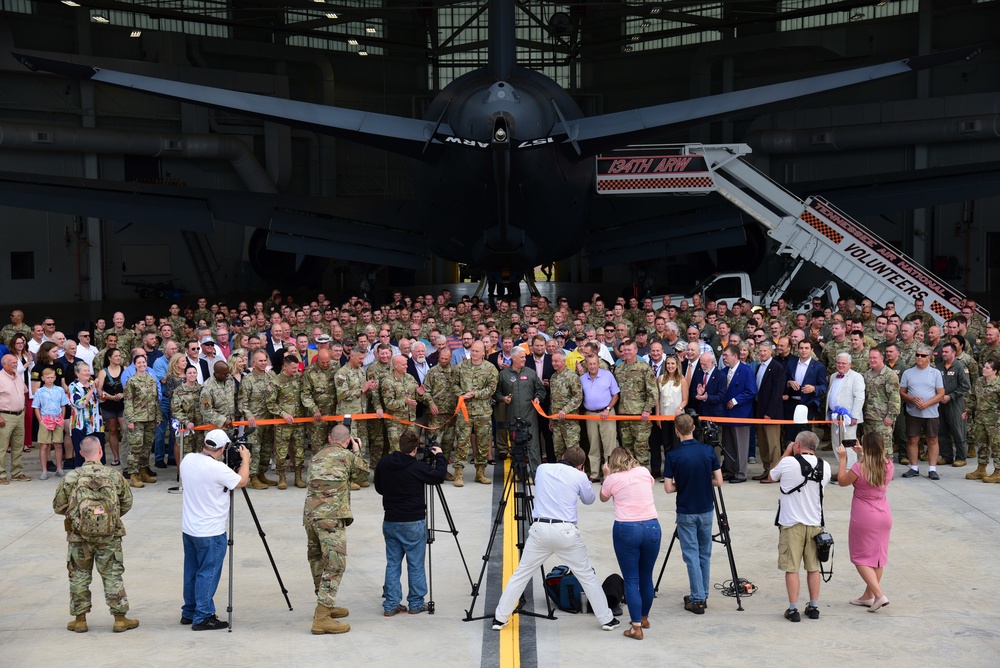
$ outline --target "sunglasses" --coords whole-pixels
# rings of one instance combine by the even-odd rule
[[[926,354],[916,354],[915,357],[920,358],[926,358],[931,356],[927,354]]]

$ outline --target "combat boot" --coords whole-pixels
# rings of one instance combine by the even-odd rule
[[[277,487],[279,490],[283,490],[287,489],[286,472],[283,468],[277,469],[278,480]]]
[[[339,634],[348,632],[351,628],[347,623],[341,622],[333,618],[333,613],[339,608],[330,608],[319,603],[317,603],[312,623],[311,632],[316,635],[327,634]]]
[[[475,482],[483,484],[488,484],[492,483],[492,479],[486,477],[485,472],[485,466],[476,466],[476,471]]]
[[[463,472],[463,467],[454,467],[454,487],[464,487]]]
[[[296,466],[294,472],[294,483],[297,488],[304,488],[307,486],[303,479],[302,474],[303,466]]]
[[[980,480],[987,477],[987,464],[983,463],[979,463],[975,471],[968,473],[965,477],[970,480]]]
[[[82,614],[76,615],[75,619],[67,624],[67,630],[79,633],[84,633],[88,631],[88,628],[86,620],[86,613]]]
[[[968,460],[969,459],[975,458],[977,454],[975,446],[970,444],[968,447],[967,456]]]
[[[454,474],[450,473],[446,473],[445,480],[450,482],[455,480]]]
[[[266,477],[266,471],[260,471],[257,475],[257,479],[262,483],[269,486],[275,486],[279,483],[275,480],[272,480]]]
[[[952,463],[953,468],[954,467],[964,467],[967,463],[968,462],[964,459],[955,459]]]
[[[139,473],[132,473],[129,479],[129,483],[132,487],[137,488],[141,488],[145,486],[141,478]]]
[[[252,489],[267,489],[270,487],[266,484],[261,482],[257,477],[252,477],[248,485]]]
[[[157,478],[149,475],[147,472],[149,470],[148,467],[143,467],[139,472],[140,480],[144,483],[157,483]]]
[[[139,627],[139,621],[136,619],[130,619],[125,616],[125,614],[116,614],[114,617],[113,633],[119,633]]]
[[[982,481],[988,483],[1000,483],[1000,467],[995,467],[994,472],[991,474],[982,478]]]
[[[350,484],[351,491],[358,491],[362,488],[359,484],[352,482]]]
[[[141,469],[141,473],[146,476],[155,479],[151,482],[154,482],[157,475],[149,466],[146,466]]]

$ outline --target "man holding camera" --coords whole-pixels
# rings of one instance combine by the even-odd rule
[[[794,441],[788,445],[777,465],[770,472],[771,479],[780,482],[779,512],[775,522],[779,527],[779,569],[784,571],[790,606],[785,613],[785,618],[792,622],[799,622],[801,618],[797,606],[800,586],[799,569],[801,562],[806,568],[809,601],[804,613],[811,619],[819,619],[818,601],[821,579],[820,566],[815,537],[823,532],[823,490],[831,478],[831,469],[815,455],[818,438],[811,430],[797,433]]]
[[[219,583],[227,546],[226,525],[231,503],[230,491],[248,485],[251,451],[240,445],[236,446],[241,461],[238,473],[221,461],[230,439],[222,429],[214,429],[206,435],[203,450],[199,453],[188,453],[180,464],[180,475],[184,482],[184,491],[182,505],[182,524],[184,555],[183,604],[180,624],[191,624],[194,631],[226,629],[229,624],[217,618],[213,599]]]
[[[386,567],[383,591],[385,596],[383,603],[384,616],[389,617],[405,612],[416,614],[428,611],[424,599],[427,593],[427,584],[424,566],[425,546],[427,538],[426,525],[425,485],[439,485],[444,481],[447,470],[447,459],[437,445],[428,449],[431,458],[418,462],[418,437],[410,430],[399,437],[398,451],[391,452],[379,462],[374,475],[374,488],[383,497],[384,519],[382,530],[386,546]],[[401,605],[401,568],[404,555],[407,561],[408,583],[408,607]]]
[[[507,625],[524,589],[540,565],[551,556],[555,555],[558,561],[567,565],[577,577],[603,630],[610,631],[620,627],[620,622],[611,612],[577,526],[577,500],[589,506],[597,499],[592,485],[583,470],[587,456],[579,446],[566,449],[560,462],[541,464],[535,472],[535,504],[533,510],[533,518],[517,569],[510,577],[497,605],[492,622],[492,629],[499,631]]]
[[[303,519],[308,541],[307,553],[317,598],[311,630],[314,635],[347,633],[351,626],[338,620],[349,615],[348,608],[336,607],[336,597],[346,565],[346,527],[353,523],[350,502],[351,484],[360,484],[368,480],[369,468],[360,454],[361,442],[351,436],[350,428],[338,424],[331,432],[328,445],[314,454],[309,468]]]
[[[674,425],[679,445],[667,452],[664,470],[664,489],[666,493],[677,493],[677,509],[676,514],[677,534],[689,577],[690,595],[684,597],[684,608],[695,614],[704,614],[709,588],[714,502],[712,487],[721,487],[723,482],[720,463],[714,448],[694,440],[694,422],[690,415],[683,414],[676,417]]]

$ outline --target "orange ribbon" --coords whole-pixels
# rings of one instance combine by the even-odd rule
[[[796,422],[792,420],[761,419],[749,418],[719,417],[702,416],[700,420],[726,424],[777,424],[781,425],[800,424],[834,424],[834,421],[826,420],[813,420],[805,422]],[[575,414],[566,414],[564,419],[583,420],[628,421],[637,421],[642,419],[642,415],[611,415],[604,417],[597,415]],[[656,415],[650,414],[647,420],[661,422],[674,420],[676,416],[672,415]],[[549,419],[559,419],[558,414],[548,415],[543,411],[538,400],[534,400],[533,404],[538,414]]]
[[[349,414],[352,420],[362,420],[383,419],[392,420],[408,426],[415,426],[432,432],[443,428],[460,413],[468,422],[468,414],[463,396],[459,396],[457,408],[447,422],[436,427],[425,426],[410,420],[400,418],[384,412],[380,419],[377,413],[365,413]],[[307,417],[293,418],[291,423],[282,418],[259,419],[255,422],[257,426],[290,426],[296,424],[307,424],[319,422],[342,422],[348,415],[342,414],[338,415],[323,416],[318,420],[313,417]],[[194,431],[207,431],[220,428],[215,424],[199,425],[194,427]],[[235,427],[244,426],[250,426],[247,420],[231,421],[231,426]]]

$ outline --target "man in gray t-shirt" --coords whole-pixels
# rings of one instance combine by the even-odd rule
[[[906,408],[907,452],[911,467],[902,477],[907,478],[918,477],[918,442],[921,435],[925,437],[928,447],[928,479],[939,480],[936,468],[939,453],[938,430],[938,405],[945,393],[941,372],[930,366],[931,350],[928,346],[919,345],[916,351],[915,360],[916,366],[905,370],[900,377],[900,394]]]

